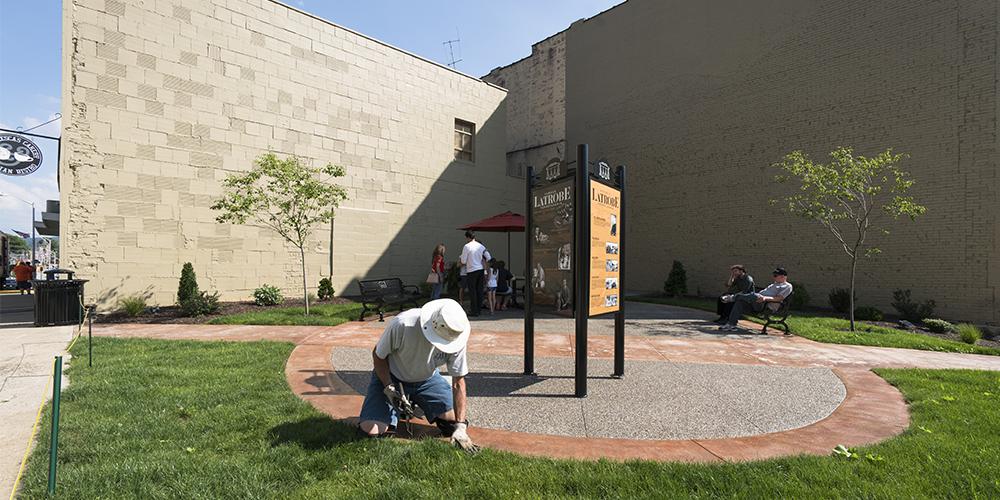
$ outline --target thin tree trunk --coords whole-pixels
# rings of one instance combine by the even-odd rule
[[[303,289],[305,309],[305,315],[309,315],[309,302],[308,297],[306,275],[304,259],[304,251],[303,247],[300,247],[300,261],[302,273]]]
[[[855,254],[852,258],[852,262],[850,279],[849,300],[849,309],[850,331],[855,332],[855,282],[857,259],[856,251]]]

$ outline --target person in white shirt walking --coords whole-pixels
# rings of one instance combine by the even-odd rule
[[[460,260],[461,264],[466,268],[466,283],[471,303],[469,316],[476,317],[480,315],[484,297],[484,263],[489,257],[485,247],[475,239],[475,235],[472,231],[468,231],[464,234],[468,242],[464,245]]]

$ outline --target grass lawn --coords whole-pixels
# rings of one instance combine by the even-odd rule
[[[293,346],[279,342],[230,343],[95,338],[96,366],[76,362],[68,369],[71,382],[63,397],[58,494],[60,498],[380,498],[689,497],[995,498],[1000,497],[1000,373],[966,371],[880,370],[879,374],[901,389],[911,405],[912,429],[886,442],[858,450],[859,457],[798,457],[750,463],[711,465],[645,462],[591,462],[529,458],[488,450],[475,457],[464,455],[440,440],[358,440],[350,427],[334,422],[294,396],[285,384],[284,363]],[[44,443],[32,452],[21,498],[45,497],[48,449]],[[73,352],[80,357],[87,346],[79,342]],[[39,442],[48,443],[47,426],[43,426]]]
[[[349,321],[356,320],[360,313],[362,306],[356,303],[343,303],[339,304],[310,304],[310,314],[305,316],[303,307],[283,307],[277,306],[272,309],[267,310],[225,315],[211,320],[210,324],[278,325],[315,325],[334,326]]]
[[[873,325],[856,321],[857,331],[849,332],[849,320],[793,310],[787,321],[793,334],[819,342],[841,344],[904,348],[934,351],[1000,355],[1000,350],[988,347],[967,344],[960,342],[909,332],[904,330]],[[668,297],[636,297],[629,300],[678,306],[716,312],[716,302],[710,299],[687,297],[672,298]],[[745,318],[762,324],[762,320],[748,316]]]

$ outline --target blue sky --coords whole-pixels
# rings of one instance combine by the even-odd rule
[[[451,61],[445,41],[460,38],[462,43],[455,47],[459,70],[474,76],[482,76],[495,67],[507,64],[529,55],[531,44],[566,28],[575,20],[592,16],[617,4],[622,0],[509,0],[500,2],[436,0],[413,1],[397,0],[287,0],[288,4],[442,64]],[[61,59],[61,0],[0,0],[4,21],[0,30],[0,127],[28,129],[53,117],[60,111]],[[55,141],[37,140],[44,157],[43,166],[33,174],[22,177],[0,176],[0,192],[35,202],[41,212],[45,199],[57,199]],[[30,231],[30,206],[6,196],[0,198],[0,231]],[[59,121],[33,131],[44,135],[59,136]],[[5,22],[12,20],[30,20],[26,22]]]

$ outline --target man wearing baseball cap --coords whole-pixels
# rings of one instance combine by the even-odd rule
[[[398,382],[408,398],[423,411],[427,421],[438,426],[446,437],[451,437],[452,443],[468,452],[478,450],[467,434],[465,377],[468,373],[466,345],[470,334],[470,323],[461,305],[451,299],[441,299],[428,302],[423,307],[411,309],[394,317],[384,331],[373,351],[374,369],[360,415],[360,429],[363,434],[374,437],[393,434],[399,419],[397,409],[402,396],[397,387]],[[437,369],[445,364],[452,381],[450,385]]]
[[[782,301],[792,293],[793,289],[792,284],[787,281],[787,272],[783,267],[778,267],[772,272],[773,283],[760,292],[752,293],[741,293],[722,297],[724,302],[733,302],[733,306],[726,324],[720,327],[720,331],[738,331],[737,323],[747,311],[752,310],[756,312],[762,311],[764,307],[768,307],[773,311],[777,311]]]

